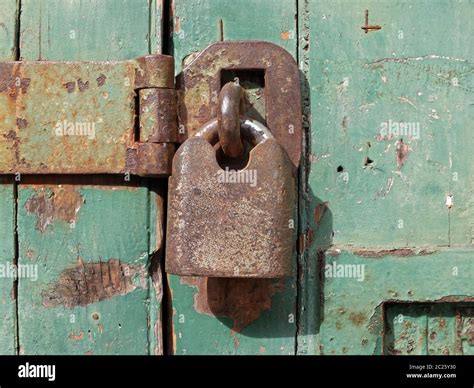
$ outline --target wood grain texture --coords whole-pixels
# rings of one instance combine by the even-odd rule
[[[22,59],[37,60],[108,60],[131,59],[148,53],[150,46],[150,6],[156,3],[145,0],[136,0],[132,2],[125,0],[107,0],[103,1],[91,0],[39,0],[22,0],[22,8],[20,42],[20,50]]]
[[[9,177],[0,177],[0,269],[5,270],[11,267],[15,260],[15,204],[13,178]],[[16,354],[17,351],[16,346],[16,299],[14,293],[14,279],[5,272],[3,272],[0,278],[0,331],[3,335],[0,338],[0,354]],[[17,2],[14,0],[0,0],[0,8],[2,11],[0,15],[0,61],[5,61],[14,60],[16,55],[15,42],[16,30],[18,23],[18,13]]]
[[[474,8],[472,1],[460,1],[455,4],[445,1],[340,1],[300,2],[300,64],[307,79],[305,107],[310,126],[309,151],[303,169],[303,177],[308,176],[308,184],[302,187],[306,208],[303,225],[307,251],[301,261],[303,278],[299,288],[313,291],[302,292],[300,304],[304,311],[299,320],[308,336],[299,338],[298,344],[300,352],[365,354],[382,352],[373,328],[379,323],[370,321],[376,308],[387,300],[429,301],[452,295],[473,296],[472,233],[474,214],[473,190],[474,162],[472,151],[474,141],[469,124],[473,118],[473,56],[469,41],[473,31]],[[358,282],[353,279],[325,279],[324,261],[336,259],[324,251],[341,251],[336,260],[349,264],[365,264],[368,273],[364,281]],[[363,31],[365,9],[369,11],[369,24],[381,25],[381,29],[367,33]],[[396,258],[384,253],[372,258],[362,251],[383,252],[392,249]],[[426,256],[416,255],[423,249],[437,253]],[[394,123],[410,123],[401,132]],[[452,207],[446,206],[449,195],[454,198]],[[459,277],[452,275],[453,267],[459,267]],[[412,249],[412,253],[404,254],[406,248]]]
[[[9,60],[14,60],[16,55],[16,33],[19,19],[18,14],[18,0],[0,0],[0,7],[1,11],[0,18],[0,59],[4,61]]]
[[[149,277],[150,259],[158,249],[159,242],[150,225],[163,216],[161,207],[155,204],[156,195],[149,192],[144,181],[139,187],[123,181],[123,177],[110,180],[95,180],[89,184],[86,178],[76,181],[49,180],[48,184],[38,180],[33,184],[22,183],[19,187],[19,263],[38,266],[38,280],[21,279],[19,283],[20,350],[22,354],[157,354],[162,352],[160,278],[154,280]],[[21,36],[21,57],[26,60],[88,60],[131,59],[160,49],[160,8],[155,1],[98,1],[94,0],[50,1],[24,0],[22,4]],[[74,293],[74,285],[82,292]]]
[[[365,257],[353,252],[343,251],[329,253],[320,263],[323,270],[323,292],[321,298],[322,319],[319,328],[321,345],[320,350],[322,354],[382,354],[384,333],[384,303],[431,303],[463,301],[474,295],[472,254],[472,250],[456,249],[447,249],[428,255],[419,255],[404,257],[388,255],[381,258]],[[334,263],[345,266],[357,266],[364,271],[363,278],[356,276],[351,277],[337,276],[328,272],[328,265],[334,267]],[[407,342],[417,338],[407,338]]]
[[[150,184],[149,197],[149,260],[148,264],[149,272],[149,282],[150,286],[149,301],[149,354],[158,355],[164,354],[164,339],[163,326],[163,318],[162,303],[164,296],[163,267],[162,269],[164,240],[164,211],[165,205],[164,200],[166,189],[164,184],[155,182]]]
[[[19,209],[18,224],[20,248],[19,263],[37,268],[37,279],[31,278],[19,279],[19,324],[20,353],[28,354],[148,354],[148,295],[149,291],[147,266],[148,258],[148,236],[146,232],[146,223],[148,219],[148,197],[146,188],[111,187],[107,188],[66,185],[48,187],[22,184],[19,193]],[[91,273],[87,263],[105,263],[112,267],[112,260],[119,260],[123,267],[116,271]],[[77,275],[69,275],[65,272],[78,266]],[[52,208],[59,210],[51,214],[46,209]],[[123,285],[125,276],[130,285]],[[73,206],[72,215],[66,212]],[[46,206],[40,206],[46,200]]]
[[[172,298],[172,328],[171,351],[176,354],[295,354],[296,319],[296,276],[280,281],[260,280],[235,280],[195,278],[168,276]],[[296,10],[294,1],[225,1],[175,0],[172,5],[172,22],[175,60],[178,72],[184,59],[191,60],[194,53],[205,48],[210,43],[221,40],[263,40],[276,43],[284,47],[292,54],[296,56]]]
[[[0,340],[0,354],[16,354],[16,300],[14,294],[14,278],[8,272],[14,262],[15,257],[14,232],[15,214],[14,191],[13,184],[2,177],[0,180],[0,266],[1,270],[0,283],[0,312],[1,322],[0,327],[3,334]]]
[[[196,0],[173,0],[172,5],[172,15],[171,26],[173,30],[173,37],[174,53],[177,70],[179,72],[183,59],[192,57],[193,53],[200,51],[213,42],[223,40],[263,40],[275,43],[285,48],[292,54],[296,55],[296,9],[294,1],[286,0],[277,1],[267,0],[254,1],[250,0],[230,1],[206,0],[202,1]]]

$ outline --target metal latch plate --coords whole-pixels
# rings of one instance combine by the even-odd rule
[[[129,173],[139,175],[167,175],[170,170],[170,162],[175,148],[172,143],[140,143],[136,133],[136,96],[140,88],[174,88],[174,67],[173,58],[160,55],[153,55],[129,61],[113,62],[0,62],[0,174],[103,174]],[[154,164],[149,165],[150,155]]]

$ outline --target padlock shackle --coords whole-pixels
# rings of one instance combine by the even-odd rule
[[[242,138],[254,146],[268,139],[272,139],[274,138],[269,129],[259,122],[248,118],[240,119],[240,127]],[[208,141],[212,146],[219,142],[218,127],[218,121],[216,117],[205,124],[196,132],[194,136],[201,137]]]
[[[243,90],[239,84],[238,77],[233,82],[229,82],[223,86],[219,94],[218,101],[218,108],[217,113],[219,142],[224,154],[231,158],[236,158],[242,156],[244,149],[242,141],[240,126],[240,109],[242,101]]]

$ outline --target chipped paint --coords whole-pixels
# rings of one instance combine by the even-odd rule
[[[43,305],[49,308],[61,305],[71,309],[77,306],[85,306],[93,303],[128,294],[144,283],[146,284],[147,273],[143,267],[131,265],[123,263],[116,259],[110,259],[105,262],[85,262],[82,258],[78,258],[77,263],[72,267],[64,269],[55,283],[49,285],[42,293]],[[136,278],[138,275],[138,283]]]
[[[400,139],[396,144],[396,159],[397,167],[400,171],[401,168],[406,162],[407,161],[410,148],[408,144],[404,143],[402,139]]]
[[[49,225],[51,225],[56,221],[61,220],[68,223],[75,222],[80,209],[84,203],[84,199],[77,189],[72,185],[66,185],[48,189],[38,189],[35,194],[28,199],[25,204],[28,214],[34,214],[37,218],[36,227],[40,232],[44,233]]]

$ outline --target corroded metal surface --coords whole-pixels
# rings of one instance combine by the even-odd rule
[[[301,153],[302,123],[300,82],[298,66],[292,56],[284,49],[271,43],[254,41],[227,41],[214,43],[198,55],[190,64],[186,66],[177,78],[178,108],[180,123],[186,128],[188,137],[192,136],[202,125],[217,116],[218,96],[222,86],[222,80],[221,76],[223,70],[242,70],[263,71],[265,84],[264,90],[266,109],[266,124],[276,139],[286,150],[294,166],[298,166]]]
[[[145,55],[133,61],[136,65],[135,88],[139,89],[146,88],[174,88],[174,61],[173,57],[164,55]]]
[[[139,173],[147,176],[165,175],[169,173],[168,163],[161,163],[147,170],[138,166],[138,151],[143,145],[136,140],[135,97],[140,88],[173,88],[173,58],[157,55],[129,61],[115,62],[10,62],[0,63],[0,174],[58,174]],[[160,148],[156,151],[163,157],[170,157],[167,149]],[[130,170],[130,166],[135,166],[135,170]],[[164,165],[168,169],[160,170]]]
[[[241,139],[240,132],[240,110],[242,89],[239,85],[233,82],[226,83],[219,94],[217,115],[219,142],[225,155],[234,158],[241,156],[244,150],[244,146]]]
[[[172,143],[140,143],[135,157],[135,153],[129,160],[134,161],[136,160],[136,164],[127,164],[127,168],[129,171],[133,171],[134,175],[153,177],[158,177],[165,174],[168,175],[171,171],[171,166],[173,157],[175,150],[175,145]]]
[[[139,99],[140,113],[139,117],[140,123],[140,142],[164,143],[171,142],[177,142],[177,125],[176,106],[175,93],[174,89],[148,88],[139,90]]]
[[[283,149],[273,137],[267,137],[250,151],[248,166],[241,170],[223,170],[216,160],[216,151],[207,139],[213,136],[194,136],[181,145],[174,157],[172,175],[169,182],[166,266],[167,272],[183,275],[225,277],[275,278],[287,275],[291,272],[291,259],[294,245],[293,240],[292,218],[294,214],[295,186],[291,162]],[[248,127],[242,125],[241,130],[248,133]],[[213,125],[215,133],[217,125]]]

